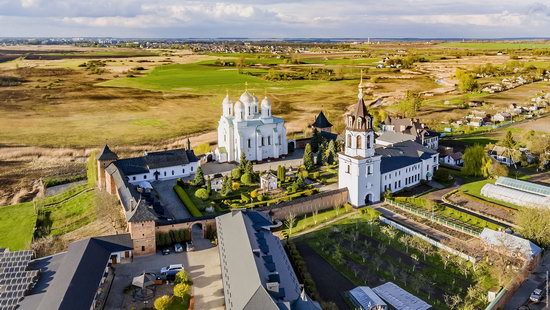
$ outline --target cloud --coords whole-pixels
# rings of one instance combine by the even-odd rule
[[[247,0],[233,1],[207,0],[134,0],[0,0],[0,36],[55,36],[69,34],[73,36],[200,37],[238,36],[259,37],[450,37],[473,37],[550,36],[550,7],[541,1],[485,0],[481,6],[478,0],[398,0],[386,1],[364,0]]]

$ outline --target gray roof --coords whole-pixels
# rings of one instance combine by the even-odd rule
[[[99,157],[97,159],[101,161],[112,160],[117,160],[118,158],[117,154],[110,150],[110,149],[106,143],[100,153]]]
[[[387,282],[377,287],[373,288],[373,291],[385,301],[395,308],[399,310],[426,310],[432,308],[429,304],[417,297],[401,288],[392,282]]]
[[[373,309],[377,306],[387,307],[387,305],[370,287],[366,286],[359,286],[349,291],[350,296],[363,308],[368,310]]]
[[[151,169],[155,169],[180,165],[185,165],[199,160],[193,150],[177,149],[164,151],[152,152],[147,152],[144,156],[132,158],[121,159],[114,162],[117,168],[123,171],[125,175],[130,175],[148,173]]]
[[[229,308],[238,309],[263,309],[267,310],[294,309],[306,309],[303,303],[311,305],[313,309],[320,309],[317,303],[302,295],[300,285],[279,239],[271,233],[270,228],[273,224],[265,213],[256,211],[245,211],[235,210],[229,213],[216,217],[220,256],[222,260],[222,275],[225,290],[229,290],[231,294],[224,294]],[[269,291],[266,283],[280,283],[278,292]],[[303,302],[295,302],[300,298]]]
[[[484,228],[479,237],[490,245],[495,246],[502,246],[510,251],[514,252],[518,252],[527,257],[532,257],[538,255],[542,251],[540,247],[528,240],[505,232],[501,232],[489,229],[490,228]]]
[[[381,173],[385,173],[418,163],[430,158],[437,152],[413,141],[406,141],[398,143],[385,147],[379,147],[375,149],[376,154],[381,155]]]
[[[328,121],[328,120],[322,111],[316,116],[314,123],[310,126],[317,128],[329,128],[334,126]]]
[[[156,214],[152,206],[148,203],[146,199],[142,199],[141,195],[136,189],[134,185],[130,184],[126,177],[121,170],[116,167],[115,162],[106,168],[106,172],[110,174],[113,178],[120,201],[125,211],[126,219],[131,222],[142,222],[156,220],[157,218]]]
[[[125,251],[133,249],[133,244],[129,234],[116,235],[90,238],[74,242],[69,247],[67,252],[62,256],[56,271],[52,274],[53,278],[47,287],[36,309],[42,309],[46,310],[53,309],[89,309],[92,304],[109,259],[112,253]]]
[[[377,142],[378,140],[383,141],[392,144],[398,143],[406,141],[415,141],[417,137],[409,134],[405,134],[397,132],[389,131],[385,131],[387,132],[384,132],[376,138]]]

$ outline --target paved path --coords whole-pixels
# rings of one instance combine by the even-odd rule
[[[173,180],[153,181],[152,185],[154,189],[159,195],[159,199],[162,205],[169,214],[165,214],[166,217],[172,217],[177,220],[180,220],[190,218],[191,216],[187,209],[183,204],[173,189],[173,187],[176,183],[178,179],[171,179]]]
[[[528,279],[524,281],[506,305],[504,309],[507,310],[515,310],[524,305],[528,305],[529,309],[545,309],[546,303],[548,300],[548,296],[546,296],[544,301],[538,304],[533,304],[528,301],[530,295],[536,288],[540,288],[544,290],[546,272],[550,270],[550,251],[547,251],[546,255],[543,258],[540,266],[530,275]],[[550,310],[550,307],[546,308]]]
[[[269,169],[276,172],[279,165],[282,165],[286,167],[299,167],[303,162],[303,155],[304,149],[296,149],[293,153],[288,155],[283,159],[274,160],[270,162],[260,163],[253,166],[254,171],[265,171]]]
[[[59,185],[46,188],[45,193],[46,197],[58,194],[63,192],[74,186],[85,184],[87,183],[87,180],[83,180],[81,181],[80,181],[69,183]]]
[[[195,309],[207,309],[224,310],[224,305],[223,286],[221,278],[221,272],[219,256],[217,247],[211,247],[204,250],[163,255],[158,254],[147,256],[135,257],[132,263],[115,265],[115,276],[111,290],[107,300],[105,309],[125,309],[123,292],[124,288],[131,284],[133,277],[145,272],[159,273],[161,267],[173,264],[183,264],[185,269],[189,274],[193,282],[193,294],[195,297]]]

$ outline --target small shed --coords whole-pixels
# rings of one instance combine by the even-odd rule
[[[424,310],[431,309],[431,305],[430,305],[421,299],[406,291],[392,282],[386,282],[386,283],[372,289],[374,292],[393,307],[399,310]]]
[[[263,191],[271,191],[277,189],[277,178],[273,173],[269,172],[267,172],[260,177],[260,183],[262,192]]]

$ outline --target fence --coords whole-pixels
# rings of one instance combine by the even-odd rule
[[[384,223],[393,227],[403,232],[408,234],[419,238],[427,242],[436,247],[444,250],[452,254],[460,257],[473,263],[475,263],[476,259],[466,254],[441,243],[422,234],[409,228],[402,225],[386,218],[382,216],[379,216],[379,220]]]
[[[440,224],[459,231],[478,238],[481,232],[470,228],[463,225],[458,224],[443,217],[438,215],[433,214],[428,211],[424,211],[414,207],[409,206],[405,204],[399,203],[393,200],[385,198],[385,202],[393,206],[406,211],[427,219],[431,220]]]

